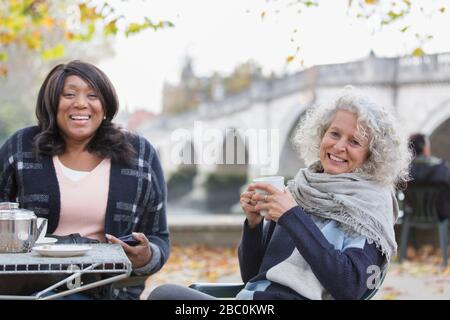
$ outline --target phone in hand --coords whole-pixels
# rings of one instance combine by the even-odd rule
[[[129,234],[129,235],[118,237],[118,239],[124,242],[128,245],[131,246],[135,246],[139,244],[140,244],[140,242],[134,238],[132,234]]]

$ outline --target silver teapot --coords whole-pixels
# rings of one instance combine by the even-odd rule
[[[0,202],[0,253],[23,253],[30,252],[38,238],[45,236],[47,225],[47,219],[43,218],[37,218],[33,211],[19,208],[19,204],[10,202]]]

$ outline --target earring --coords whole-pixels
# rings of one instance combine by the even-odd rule
[[[104,116],[103,119],[106,120],[106,116]]]

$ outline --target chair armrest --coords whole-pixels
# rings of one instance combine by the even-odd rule
[[[201,292],[211,295],[218,298],[231,298],[235,297],[244,286],[244,283],[194,283],[188,287]]]
[[[373,298],[378,291],[385,279],[387,272],[389,268],[389,264],[386,263],[383,267],[381,271],[382,272],[381,275],[379,282],[373,289],[368,289],[361,298],[361,300],[369,300]]]

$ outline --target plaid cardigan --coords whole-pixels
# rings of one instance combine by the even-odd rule
[[[170,248],[169,235],[166,219],[166,197],[167,191],[161,166],[156,152],[152,145],[145,139],[136,135],[128,134],[128,138],[136,151],[136,156],[132,161],[132,165],[126,166],[113,162],[111,163],[110,182],[105,221],[105,233],[120,236],[126,235],[132,232],[141,232],[145,234],[151,243],[152,259],[146,266],[133,270],[135,274],[151,274],[160,270],[169,257]],[[22,208],[33,210],[38,217],[44,217],[48,219],[48,232],[52,233],[58,225],[60,209],[60,197],[58,181],[51,156],[41,156],[39,160],[34,156],[32,142],[39,130],[38,126],[21,129],[10,137],[0,149],[0,201],[8,201],[19,202]],[[114,291],[113,298],[122,299],[138,298],[143,289],[143,286]]]

